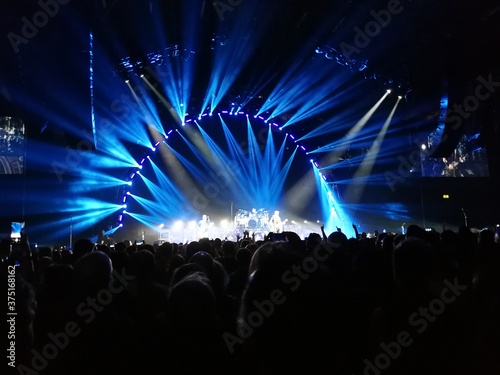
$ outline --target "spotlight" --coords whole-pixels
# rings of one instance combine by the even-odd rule
[[[404,98],[400,95],[398,97],[398,99],[402,100],[400,99]]]
[[[127,192],[126,195],[130,196],[132,194],[129,192]]]
[[[140,78],[144,78],[144,74],[140,74]]]
[[[126,79],[125,82],[126,83],[128,84],[130,81],[129,79]]]
[[[428,147],[424,144],[422,144],[421,147],[422,150],[426,150],[427,148]]]
[[[391,93],[391,89],[387,89],[387,93]]]
[[[176,230],[181,230],[184,226],[184,222],[182,220],[178,220],[174,222],[173,229]]]
[[[131,186],[132,184],[131,180],[130,182],[129,180],[127,183],[128,186]]]
[[[120,222],[119,227],[122,228],[123,226],[122,222],[121,224]]]
[[[125,209],[128,207],[126,206],[128,205],[124,204],[120,207]]]

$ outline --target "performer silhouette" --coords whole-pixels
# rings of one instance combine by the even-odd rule
[[[277,233],[281,233],[283,229],[283,223],[279,215],[279,211],[275,211],[273,215],[271,217],[269,221],[270,227],[272,232]]]
[[[211,223],[208,215],[204,214],[203,216],[202,214],[202,218],[198,223],[198,235],[200,238],[207,237],[208,235],[210,224]]]

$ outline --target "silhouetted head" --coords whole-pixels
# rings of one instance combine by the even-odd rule
[[[153,270],[155,261],[154,256],[150,251],[146,250],[141,250],[134,253],[130,256],[128,264],[129,272],[132,275],[142,279],[146,278],[152,275]]]
[[[202,249],[200,243],[197,241],[192,241],[187,245],[185,251],[187,260],[188,259],[189,259],[196,253],[203,250]]]
[[[345,245],[347,242],[347,237],[344,233],[337,231],[336,232],[332,232],[327,238],[328,242],[341,245]]]
[[[172,260],[174,253],[173,245],[169,242],[165,242],[159,246],[156,251],[156,259],[159,260],[159,259],[168,261]]]
[[[413,237],[416,238],[424,239],[425,235],[425,230],[419,226],[415,224],[412,224],[408,226],[406,234],[406,237],[409,238]]]
[[[313,251],[316,247],[321,241],[321,235],[317,233],[310,233],[306,241],[306,246],[308,251]]]
[[[233,257],[235,254],[235,246],[234,242],[230,241],[225,241],[222,245],[222,251],[225,257]]]
[[[213,272],[214,264],[214,259],[209,253],[202,251],[196,253],[190,258],[189,262],[192,263],[196,264],[208,275]]]
[[[237,251],[236,255],[236,259],[238,266],[243,267],[248,267],[250,264],[252,258],[253,252],[245,248],[242,248]]]
[[[104,253],[98,251],[94,251],[83,256],[75,263],[73,275],[74,275],[74,279],[77,286],[80,290],[90,294],[96,293],[102,289],[107,288],[111,279],[112,271],[112,264],[110,258]]]
[[[75,259],[76,260],[89,253],[93,251],[94,247],[94,243],[91,240],[87,239],[79,239],[74,243],[73,250],[73,255]]]
[[[403,290],[410,291],[420,291],[424,290],[428,287],[432,271],[432,255],[430,247],[424,240],[417,238],[408,238],[401,242],[395,249],[393,253],[393,266],[394,278],[396,282]]]
[[[212,320],[215,315],[215,297],[207,277],[202,272],[195,272],[183,278],[173,285],[169,292],[168,303],[170,317],[173,324],[179,324],[185,329],[195,329],[206,322]]]

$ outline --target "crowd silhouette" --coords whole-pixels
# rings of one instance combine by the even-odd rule
[[[14,372],[22,374],[199,374],[209,372],[221,374],[283,374],[288,373],[363,374],[497,374],[500,368],[500,245],[494,227],[476,231],[463,226],[457,231],[427,231],[416,225],[409,225],[406,234],[382,233],[370,238],[364,232],[351,239],[339,230],[326,235],[322,229],[303,240],[294,232],[281,233],[279,241],[272,241],[272,235],[260,242],[248,237],[234,241],[204,238],[184,244],[172,243],[134,245],[131,241],[118,242],[112,247],[82,239],[75,242],[72,251],[47,247],[29,249],[26,237],[16,246],[4,240],[1,249],[3,287],[7,296],[7,280],[15,268],[16,330]]]

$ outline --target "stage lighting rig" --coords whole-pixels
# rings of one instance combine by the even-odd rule
[[[353,73],[361,71],[365,80],[380,81],[397,96],[400,96],[406,100],[408,95],[412,90],[410,87],[410,82],[399,74],[397,79],[383,75],[378,74],[372,67],[367,59],[362,60],[358,60],[346,55],[339,49],[328,45],[315,47],[315,54],[323,55],[327,59],[350,69]]]
[[[116,72],[121,75],[126,77],[126,74],[135,73],[139,75],[141,70],[148,66],[157,66],[165,64],[168,64],[169,58],[180,58],[186,61],[190,59],[195,53],[195,51],[189,49],[183,48],[178,44],[173,44],[161,50],[153,51],[145,54],[143,57],[137,58],[130,56],[125,57],[120,60],[116,69]]]

